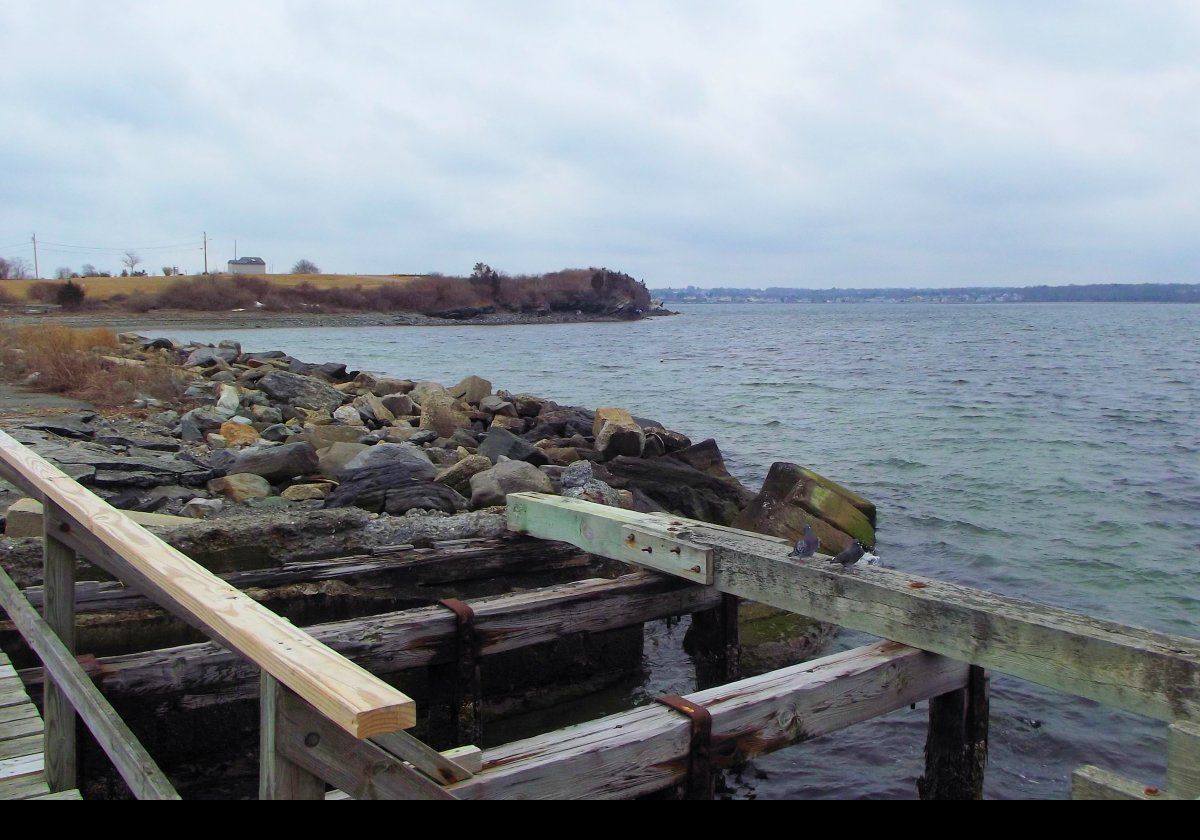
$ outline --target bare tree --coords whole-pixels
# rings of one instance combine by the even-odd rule
[[[93,264],[84,264],[81,269],[81,272],[84,277],[95,277],[100,275]]]
[[[125,252],[122,262],[131,274],[143,260],[136,252],[131,250]]]
[[[301,259],[292,267],[292,274],[320,274],[321,272],[318,266],[310,260],[305,259]]]
[[[22,258],[9,258],[11,259],[0,258],[0,279],[26,279],[29,275],[29,266]]]
[[[72,270],[68,267],[59,267],[56,272],[56,279],[62,280],[69,279],[72,274]]]

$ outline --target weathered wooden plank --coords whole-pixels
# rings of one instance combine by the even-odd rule
[[[286,691],[277,693],[275,708],[275,753],[289,760],[313,775],[335,786],[355,799],[456,799],[445,789],[370,741],[354,739],[294,693]]]
[[[0,568],[0,604],[45,665],[67,706],[79,715],[134,794],[140,799],[179,799],[172,786],[124,723],[108,703],[58,636],[27,602],[7,574]],[[50,753],[47,749],[47,780],[52,791],[56,789],[55,781],[49,777]],[[58,789],[69,790],[76,786],[72,784]]]
[[[818,558],[808,561],[792,560],[778,540],[676,518],[686,524],[679,537],[714,549],[714,586],[722,591],[830,623],[894,640],[1126,710],[1167,721],[1200,718],[1200,641],[1124,625],[949,583],[924,579],[899,570],[861,565],[846,569]],[[621,541],[621,527],[656,517],[575,500],[536,494],[509,495],[509,527],[518,532],[565,541],[592,553],[624,560],[628,553]]]
[[[0,782],[0,801],[29,799],[30,797],[51,793],[42,772],[37,772],[32,774],[18,778],[12,778]]]
[[[46,630],[58,639],[63,649],[73,656],[75,652],[75,623],[74,594],[76,559],[74,552],[58,540],[48,523],[51,516],[43,517],[43,568],[45,599],[43,608]],[[43,714],[45,723],[46,779],[52,792],[75,789],[77,781],[76,713],[64,691],[56,679],[48,679],[43,686]],[[47,501],[46,510],[61,515],[61,510],[55,502]]]
[[[17,473],[46,507],[45,525],[57,538],[116,577],[140,589],[166,609],[202,627],[207,634],[242,654],[306,699],[355,737],[363,738],[415,725],[415,707],[407,696],[332,651],[220,579],[125,516],[8,435],[0,431],[0,473]]]
[[[438,783],[444,785],[472,778],[473,772],[465,767],[406,732],[397,732],[371,739],[373,743],[392,755],[406,762]]]
[[[39,800],[81,800],[82,797],[79,791],[75,789],[67,790],[30,797],[30,801]]]
[[[450,760],[474,774],[482,771],[482,752],[478,747],[471,745],[444,751],[439,754]],[[352,798],[343,791],[334,788],[325,794],[326,801],[348,801]]]
[[[35,735],[29,735],[6,740],[0,741],[0,759],[10,759],[43,753],[44,737],[40,733]]]
[[[710,549],[689,542],[678,537],[675,526],[663,523],[654,525],[625,525],[622,529],[622,542],[627,551],[638,557],[638,564],[647,568],[665,572],[702,585],[712,585],[712,553]]]
[[[0,741],[8,740],[33,735],[41,735],[44,730],[43,722],[38,716],[34,715],[17,720],[0,723]]]
[[[285,725],[279,715],[279,698],[289,690],[264,671],[260,680],[260,741],[259,764],[259,800],[319,800],[324,798],[326,787],[325,782],[319,777],[293,762],[280,752],[279,744],[282,739],[293,738],[304,739],[308,733],[281,729]]]
[[[30,777],[35,775],[44,779],[44,757],[40,750],[35,754],[6,759],[0,759],[0,781]]]
[[[1072,799],[1097,801],[1102,800],[1167,800],[1167,796],[1157,788],[1149,787],[1098,767],[1092,766],[1085,766],[1076,770],[1072,775]]]
[[[728,766],[754,756],[834,731],[964,686],[967,678],[967,665],[890,642],[879,643],[749,679],[689,695],[687,699],[706,707],[713,716],[712,760],[715,766]],[[681,780],[686,773],[691,725],[682,715],[656,704],[485,751],[483,772],[449,789],[461,798],[630,798],[667,788]]]
[[[1168,753],[1168,790],[1171,798],[1190,800],[1200,798],[1200,725],[1190,722],[1177,722],[1170,726]]]
[[[11,723],[31,718],[41,720],[37,710],[30,702],[26,704],[16,705],[4,707],[0,707],[0,725]]]
[[[606,631],[648,621],[710,608],[720,603],[720,593],[657,574],[643,572],[612,580],[596,579],[472,601],[482,657],[554,640],[571,633]],[[375,673],[386,674],[453,660],[456,623],[453,614],[441,607],[430,607],[307,627],[310,636]],[[97,659],[94,677],[108,697],[146,696],[166,692],[220,692],[228,698],[238,694],[230,689],[257,685],[258,671],[253,665],[215,644],[200,644]],[[21,673],[33,685],[42,678],[36,668]]]

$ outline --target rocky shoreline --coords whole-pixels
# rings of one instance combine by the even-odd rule
[[[53,311],[28,312],[29,307],[20,307],[11,317],[13,324],[26,325],[47,322],[77,328],[110,328],[118,330],[163,329],[200,329],[207,330],[277,328],[337,328],[402,326],[427,327],[543,325],[585,323],[618,323],[679,314],[665,309],[652,310],[636,320],[625,316],[572,312],[552,312],[541,314],[510,312],[481,313],[459,318],[436,317],[414,312],[333,312],[319,313],[244,311],[227,311],[157,310],[144,314],[100,310],[69,313]]]
[[[0,416],[9,433],[117,507],[149,517],[147,526],[212,569],[222,567],[240,539],[275,562],[392,545],[495,536],[503,532],[505,495],[518,491],[552,493],[640,511],[659,511],[794,539],[812,524],[826,553],[835,554],[855,539],[874,545],[875,509],[866,499],[796,464],[775,463],[761,492],[753,492],[731,475],[715,439],[696,442],[651,418],[637,417],[624,408],[564,406],[541,396],[510,393],[475,375],[450,386],[350,370],[340,363],[308,363],[279,351],[247,352],[234,340],[210,346],[126,333],[105,357],[111,365],[166,368],[186,382],[181,401],[173,406],[142,395],[114,411],[49,410],[34,416]],[[10,539],[16,533],[36,534],[36,509],[9,506],[20,498],[12,489],[0,495],[0,506],[9,512],[0,557],[21,587],[40,583],[40,555],[36,539]]]

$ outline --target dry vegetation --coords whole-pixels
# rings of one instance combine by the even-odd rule
[[[629,276],[601,269],[573,269],[543,275],[450,277],[443,276],[357,277],[330,275],[217,276],[174,277],[86,278],[78,281],[86,292],[85,307],[143,312],[161,309],[202,311],[259,310],[285,312],[415,312],[434,314],[472,310],[501,310],[513,312],[574,311],[598,313],[628,302],[645,311],[651,304],[645,287]],[[62,283],[45,281],[7,281],[2,288],[11,298],[21,295],[30,302],[53,303]]]
[[[116,335],[108,329],[77,329],[61,326],[0,328],[0,376],[11,381],[25,381],[35,374],[30,384],[39,390],[70,395],[103,406],[125,404],[139,396],[148,396],[168,402],[178,402],[187,383],[183,373],[165,358],[161,362],[136,364],[113,355],[119,346]]]

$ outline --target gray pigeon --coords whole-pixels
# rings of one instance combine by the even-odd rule
[[[806,524],[804,528],[804,533],[802,539],[798,541],[794,549],[788,556],[798,558],[808,558],[814,556],[819,546],[819,541],[814,532],[811,526]]]
[[[858,562],[864,555],[865,551],[863,546],[860,542],[856,540],[846,549],[835,557],[832,562],[840,563],[845,567],[851,566]]]

